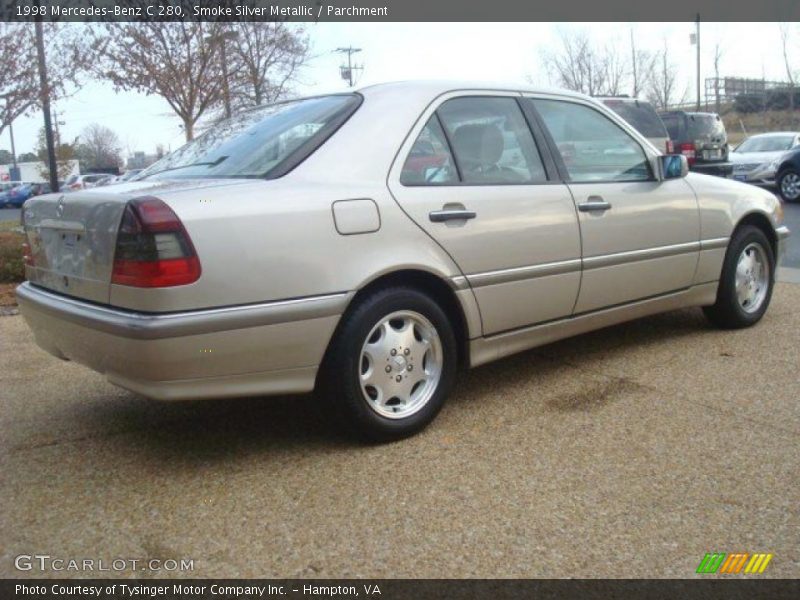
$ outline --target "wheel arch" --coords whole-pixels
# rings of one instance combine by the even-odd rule
[[[364,297],[377,290],[389,287],[400,286],[412,288],[427,294],[439,304],[451,322],[457,342],[458,362],[460,366],[467,366],[469,362],[469,329],[466,314],[453,286],[446,280],[445,276],[420,268],[411,267],[399,269],[379,274],[364,282],[350,300],[340,320],[340,324],[344,322],[345,318]],[[328,344],[328,349],[339,334],[340,329],[338,325]],[[325,356],[329,352],[326,348]]]
[[[769,217],[765,214],[757,211],[753,211],[746,214],[741,217],[736,224],[732,233],[731,237],[740,229],[745,226],[750,225],[759,229],[764,233],[768,240],[772,251],[774,260],[777,262],[778,258],[778,237],[776,232]]]

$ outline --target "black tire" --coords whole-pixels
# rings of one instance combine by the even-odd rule
[[[752,326],[762,318],[769,305],[774,287],[775,273],[775,260],[772,248],[764,232],[760,229],[751,225],[746,225],[737,229],[731,239],[724,261],[715,304],[703,308],[705,314],[710,321],[719,327],[727,329],[736,329]],[[753,244],[757,244],[763,251],[769,269],[766,292],[759,304],[754,310],[746,310],[738,300],[736,285],[737,269],[740,255]]]
[[[777,188],[780,196],[784,202],[791,203],[800,201],[800,173],[796,170],[792,168],[787,168],[780,172],[776,179]],[[788,185],[791,181],[795,185]]]
[[[425,293],[406,287],[391,287],[374,291],[360,300],[343,318],[326,353],[317,382],[317,394],[344,428],[364,440],[384,442],[400,439],[417,433],[431,422],[442,407],[454,384],[457,370],[457,344],[452,325],[439,305]],[[403,418],[387,418],[372,407],[361,387],[362,349],[374,327],[388,316],[399,311],[412,311],[424,317],[435,328],[441,345],[440,376],[432,394],[417,411]],[[388,362],[381,364],[380,369],[390,369]]]

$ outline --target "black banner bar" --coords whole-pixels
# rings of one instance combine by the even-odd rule
[[[5,579],[0,582],[0,598],[7,600],[84,600],[88,598],[146,600],[224,600],[300,598],[307,599],[348,598],[396,600],[431,598],[506,600],[525,598],[550,599],[573,598],[605,600],[632,600],[640,598],[651,600],[662,598],[689,600],[746,599],[794,600],[800,596],[800,582],[796,580],[779,580],[755,578],[714,579],[684,580],[358,580],[214,580],[210,579],[176,580],[161,579],[145,580],[116,579],[90,580]]]
[[[702,20],[710,22],[759,21],[789,22],[800,20],[800,3],[795,0],[727,0],[670,0],[663,2],[636,0],[574,0],[551,2],[536,2],[521,0],[0,0],[0,21],[32,21],[38,18],[48,21],[96,22],[101,21],[177,21],[181,20],[208,21],[257,21],[280,20],[311,22],[361,21],[366,22],[423,22],[585,21],[608,22],[693,21],[699,13]]]

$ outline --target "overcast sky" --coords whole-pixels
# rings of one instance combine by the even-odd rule
[[[306,26],[311,39],[314,58],[302,74],[296,91],[301,94],[345,90],[347,84],[340,79],[338,69],[342,56],[331,53],[336,47],[352,45],[364,49],[355,59],[365,67],[357,86],[392,80],[438,78],[506,81],[532,81],[548,86],[547,68],[542,63],[542,49],[557,45],[560,30],[584,30],[600,42],[616,41],[624,51],[629,51],[630,28],[634,30],[637,46],[655,51],[661,48],[666,38],[675,64],[679,65],[681,85],[687,88],[689,100],[695,97],[695,51],[689,39],[695,23],[590,23],[558,24],[536,23],[320,23]],[[185,142],[179,121],[162,98],[131,93],[116,94],[108,84],[90,81],[71,98],[56,103],[63,140],[73,140],[89,123],[99,123],[115,130],[122,141],[124,155],[139,150],[152,153],[158,143],[174,150]],[[713,47],[719,41],[723,48],[721,75],[785,80],[778,23],[704,23],[701,30],[702,77],[713,76]],[[41,112],[14,122],[17,154],[33,150],[42,119]],[[800,34],[795,30],[794,56],[800,66]],[[11,149],[7,130],[0,140],[0,148]]]

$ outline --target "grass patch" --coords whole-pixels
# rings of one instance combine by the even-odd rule
[[[25,277],[25,270],[24,266],[22,245],[24,241],[24,234],[15,231],[0,230],[0,283],[16,283],[24,281]]]

